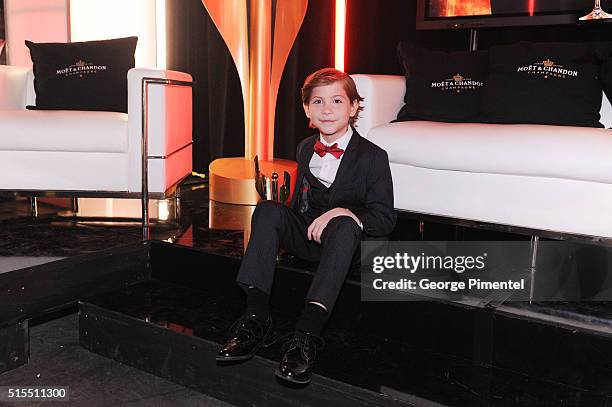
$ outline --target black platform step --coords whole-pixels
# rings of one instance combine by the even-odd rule
[[[311,405],[316,406],[403,405],[504,406],[508,405],[605,406],[612,391],[612,338],[524,318],[502,315],[493,310],[429,302],[375,303],[360,302],[359,285],[353,281],[346,284],[325,334],[326,345],[317,358],[316,374],[310,386],[296,388],[285,386],[273,376],[279,357],[278,345],[264,349],[252,361],[228,366],[216,365],[214,356],[229,326],[240,315],[243,305],[242,294],[234,283],[238,260],[164,244],[153,244],[151,250],[152,280],[80,303],[80,331],[82,347],[238,405]],[[279,267],[272,302],[278,336],[291,330],[311,278],[308,271]]]
[[[64,309],[76,309],[76,303],[80,298],[113,290],[143,280],[151,279],[147,265],[150,250],[149,243],[137,243],[63,259],[47,263],[33,265],[0,273],[0,374],[26,364],[29,359],[29,327],[31,323],[53,317]]]

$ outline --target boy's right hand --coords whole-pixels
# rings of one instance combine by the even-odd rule
[[[325,228],[331,219],[338,216],[347,216],[353,218],[357,224],[361,226],[361,222],[353,212],[345,208],[333,208],[315,219],[308,228],[307,233],[307,238],[321,244],[321,236]]]

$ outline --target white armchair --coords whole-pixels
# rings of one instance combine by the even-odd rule
[[[128,113],[92,111],[46,111],[26,110],[25,105],[35,105],[35,96],[32,69],[9,66],[0,66],[0,174],[0,191],[30,195],[55,195],[137,197],[143,197],[143,221],[149,222],[145,197],[160,198],[192,171],[192,101],[191,76],[185,73],[166,70],[134,68],[128,72]]]

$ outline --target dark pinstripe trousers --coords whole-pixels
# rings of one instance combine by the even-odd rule
[[[305,299],[322,303],[331,312],[352,263],[353,257],[362,238],[362,230],[352,218],[345,216],[333,218],[325,228],[321,236],[321,244],[308,240],[307,236],[308,222],[294,210],[274,201],[262,201],[257,205],[251,220],[251,236],[236,280],[244,286],[253,286],[269,294],[271,292],[279,247],[304,260],[320,261]]]

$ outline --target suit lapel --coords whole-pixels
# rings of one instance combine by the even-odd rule
[[[345,178],[348,177],[350,168],[354,168],[355,163],[357,159],[357,153],[360,137],[354,128],[353,130],[353,134],[347,146],[346,150],[343,155],[339,168],[333,183],[331,186],[331,202],[333,202],[338,189],[335,185],[341,184],[345,182]]]
[[[316,134],[306,141],[300,152],[300,156],[296,158],[298,162],[298,172],[297,177],[295,183],[295,190],[292,198],[292,202],[291,206],[295,207],[301,189],[303,177],[305,176],[305,169],[308,168],[311,157],[314,150],[314,145],[319,136]]]
[[[318,134],[310,137],[312,138],[306,142],[302,150],[302,157],[300,157],[301,161],[300,164],[302,165],[302,169],[303,171],[306,167],[304,166],[308,166],[314,150],[314,145],[318,139]]]

